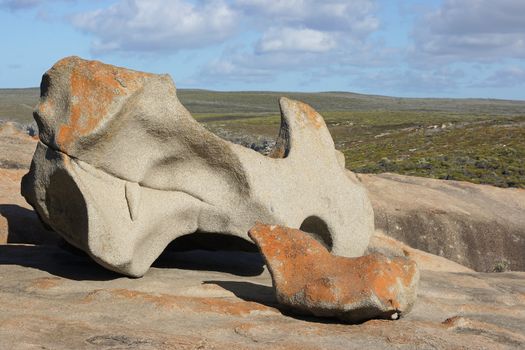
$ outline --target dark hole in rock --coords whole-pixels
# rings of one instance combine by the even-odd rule
[[[310,216],[304,220],[300,227],[300,230],[306,232],[319,242],[326,248],[331,251],[333,247],[333,242],[331,234],[329,229],[325,221],[320,218],[316,216]]]

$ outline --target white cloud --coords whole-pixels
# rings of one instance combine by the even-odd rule
[[[344,31],[353,36],[364,37],[379,28],[379,21],[374,12],[376,8],[375,1],[371,0],[354,0],[352,1],[344,0],[276,0],[271,2],[263,0],[236,0],[235,5],[247,15],[256,17],[263,18],[266,25],[269,22],[276,26],[290,26],[305,27],[322,31]]]
[[[13,11],[18,10],[24,9],[33,8],[37,6],[41,3],[41,0],[0,0],[0,7],[3,7]]]
[[[250,58],[254,58],[247,55],[238,55],[233,57],[223,57],[211,61],[204,67],[200,71],[195,78],[196,82],[211,84],[234,82],[253,83],[270,81],[276,72],[275,68],[271,66],[267,66],[247,64]]]
[[[94,11],[73,16],[73,24],[78,28],[93,35],[92,51],[97,54],[113,52],[149,53],[175,52],[181,49],[203,48],[233,39],[221,55],[203,66],[195,75],[200,81],[213,79],[255,82],[267,79],[289,70],[312,71],[319,65],[329,65],[340,60],[343,64],[368,63],[377,59],[369,54],[375,50],[370,50],[369,36],[380,28],[375,0],[271,0],[119,0],[114,5]],[[232,49],[230,44],[243,42],[242,50]]]
[[[333,34],[306,28],[270,28],[262,37],[256,45],[256,50],[261,53],[298,51],[305,52],[325,52],[335,48],[337,44]]]
[[[357,0],[353,1],[339,0],[278,0],[270,2],[262,0],[236,0],[233,5],[242,15],[246,24],[260,35],[252,46],[246,46],[241,49],[226,49],[221,56],[203,67],[197,75],[199,80],[207,82],[219,80],[241,81],[247,83],[269,82],[277,76],[282,74],[300,71],[303,76],[310,76],[313,81],[330,67],[339,71],[342,65],[373,64],[383,55],[379,51],[385,50],[382,46],[371,48],[369,36],[379,28],[379,20],[376,13],[377,7],[374,0]]]
[[[234,32],[237,14],[225,1],[217,0],[193,3],[187,0],[174,0],[170,1],[154,0],[122,0],[110,7],[86,13],[79,14],[73,17],[73,23],[76,27],[94,35],[96,39],[93,43],[93,51],[101,53],[109,51],[134,52],[172,52],[186,48],[199,48],[224,41]]]
[[[256,45],[257,49],[265,52],[290,51],[301,51],[324,52],[337,46],[337,36],[342,34],[354,40],[365,40],[368,35],[378,29],[379,21],[374,12],[376,8],[374,0],[357,0],[353,1],[339,0],[278,0],[274,1],[248,0],[119,0],[116,4],[98,10],[74,15],[72,21],[76,27],[94,36],[92,48],[94,52],[101,53],[113,51],[130,52],[150,52],[175,51],[185,48],[199,48],[222,42],[242,31],[254,31],[262,35]]]
[[[483,87],[487,87],[506,88],[518,86],[525,86],[525,69],[520,67],[514,66],[510,66],[498,70],[493,73],[476,86]]]
[[[401,68],[393,66],[392,68],[384,67],[372,70],[355,70],[350,76],[351,85],[356,86],[367,91],[381,91],[381,94],[412,96],[423,96],[429,94],[434,94],[451,93],[456,90],[462,84],[462,80],[465,76],[465,72],[460,69],[456,69],[448,67],[435,67],[432,69],[427,69]]]
[[[293,51],[288,50],[265,51],[255,50],[250,46],[246,46],[226,49],[221,56],[204,65],[194,78],[194,81],[204,85],[228,81],[240,82],[250,85],[256,85],[260,83],[270,83],[283,74],[295,73],[299,72],[306,85],[327,78],[351,76],[358,72],[369,68],[376,69],[381,66],[397,64],[396,60],[399,55],[395,50],[391,50],[375,43],[355,43],[351,45],[343,40],[341,45],[330,50],[318,52],[310,50],[300,51],[295,47]]]
[[[440,8],[428,14],[417,26],[415,30],[415,53],[425,55],[431,60],[454,61],[475,61],[484,62],[499,60],[503,58],[525,58],[525,0],[445,0]]]

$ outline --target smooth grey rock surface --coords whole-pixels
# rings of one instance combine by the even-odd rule
[[[525,190],[516,188],[505,189],[487,185],[479,185],[466,182],[413,177],[387,173],[374,175],[368,174],[359,174],[358,178],[368,191],[375,212],[375,227],[386,234],[411,246],[446,258],[477,271],[492,272],[501,267],[513,271],[525,271]]]
[[[35,111],[40,137],[29,173],[22,179],[22,193],[44,221],[73,245],[85,251],[100,264],[112,270],[132,276],[142,276],[167,245],[178,237],[196,232],[226,234],[248,239],[247,232],[256,221],[302,229],[309,232],[335,254],[350,257],[362,255],[373,232],[373,211],[364,187],[355,179],[347,177],[343,158],[336,150],[323,118],[308,105],[284,98],[280,100],[282,115],[281,129],[272,154],[268,157],[246,148],[224,140],[211,133],[194,120],[177,98],[175,86],[169,76],[137,72],[75,57],[69,57],[58,62],[43,76],[40,102]]]

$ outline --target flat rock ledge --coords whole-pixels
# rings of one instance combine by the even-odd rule
[[[235,252],[165,252],[142,279],[124,277],[105,270],[86,256],[76,255],[55,246],[0,245],[0,349],[49,349],[60,350],[131,349],[135,350],[168,349],[274,349],[282,350],[345,349],[523,349],[525,345],[525,272],[493,273],[430,271],[422,267],[417,301],[409,314],[395,322],[375,319],[359,324],[341,324],[326,318],[288,315],[277,302],[270,277],[259,254]]]
[[[415,262],[405,257],[389,258],[379,253],[353,258],[334,256],[319,242],[307,233],[299,230],[275,225],[256,224],[249,232],[249,236],[257,243],[271,274],[278,301],[282,304],[290,307],[295,311],[326,317],[336,317],[347,322],[359,322],[374,318],[398,319],[401,315],[409,312],[414,305],[419,277],[419,271]]]

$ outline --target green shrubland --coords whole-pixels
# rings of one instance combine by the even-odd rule
[[[347,167],[356,172],[372,173],[391,172],[409,175],[468,181],[504,187],[525,187],[525,102],[487,99],[434,99],[398,98],[339,92],[313,93],[266,92],[221,92],[202,90],[179,90],[178,94],[181,101],[201,123],[221,136],[248,144],[276,138],[280,123],[278,97],[283,96],[298,99],[310,104],[322,114],[333,136],[336,147],[345,154]],[[17,121],[22,124],[29,124],[32,120],[32,108],[38,101],[38,88],[28,89],[0,89],[0,119]]]

